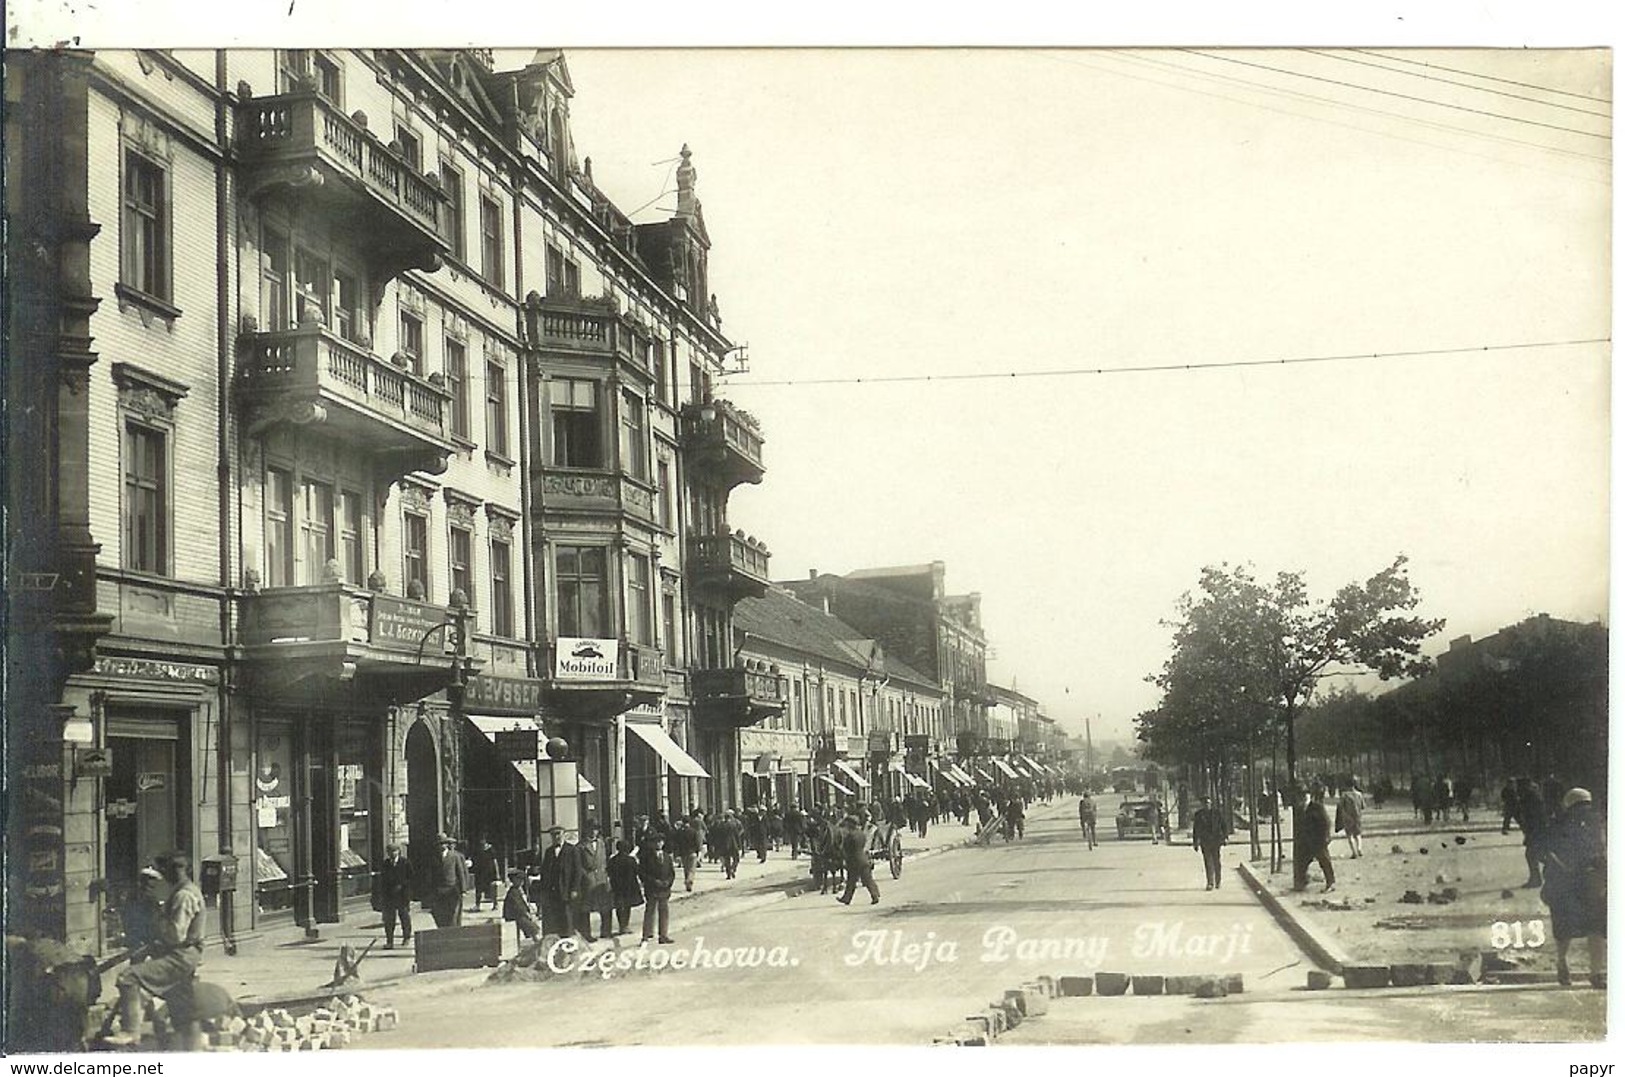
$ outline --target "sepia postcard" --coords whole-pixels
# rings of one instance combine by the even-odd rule
[[[779,1067],[789,1047],[908,1047],[904,1064],[976,1067],[962,1047],[1095,1048],[1039,1064],[1177,1065],[1198,1044],[1223,1066],[1293,1064],[1345,1072],[1398,1063],[1607,1073],[1613,50],[1580,26],[1497,41],[1485,29],[1237,35],[1046,36],[1023,23],[896,36],[630,19],[623,33],[510,8],[458,28],[441,8],[330,28],[296,6],[217,27],[137,27],[127,12],[59,34],[60,13],[29,10],[5,53],[6,1053],[122,1064],[304,1052],[318,1064],[502,1065],[510,1056],[415,1053],[587,1047],[747,1047],[681,1064]]]

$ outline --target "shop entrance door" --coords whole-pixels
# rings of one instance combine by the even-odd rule
[[[408,831],[407,855],[414,872],[414,892],[422,900],[432,892],[433,866],[437,860],[439,850],[435,840],[440,828],[439,770],[434,742],[423,722],[418,721],[409,730],[405,744],[407,776],[406,811]]]
[[[105,781],[105,848],[106,910],[115,918],[135,895],[137,873],[162,852],[188,849],[189,828],[184,817],[185,791],[189,779],[183,723],[173,716],[123,714],[109,716],[107,743],[112,759],[112,772]]]

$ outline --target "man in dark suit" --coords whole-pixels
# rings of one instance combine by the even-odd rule
[[[1323,873],[1325,881],[1322,892],[1329,892],[1335,888],[1335,875],[1328,848],[1332,832],[1332,823],[1324,805],[1322,789],[1318,785],[1300,792],[1302,806],[1299,816],[1302,822],[1302,832],[1294,835],[1294,890],[1304,890],[1308,884],[1308,869],[1311,862],[1318,863]]]
[[[373,900],[374,908],[382,914],[386,940],[385,949],[393,949],[397,925],[399,926],[402,944],[411,943],[412,927],[410,912],[412,870],[399,845],[392,844],[386,847],[386,856],[375,875]]]
[[[588,822],[584,828],[582,841],[575,846],[575,882],[572,912],[587,942],[598,941],[592,932],[592,916],[596,912],[599,918],[600,935],[608,937],[612,936],[611,915],[612,899],[608,868],[609,853],[604,842],[599,838],[596,824]]]
[[[1211,796],[1203,796],[1199,807],[1192,817],[1191,829],[1193,847],[1201,851],[1206,875],[1206,889],[1210,891],[1219,888],[1221,880],[1220,850],[1227,840],[1229,829],[1221,812],[1213,806]]]
[[[645,906],[642,928],[642,940],[646,942],[658,931],[658,943],[669,944],[673,942],[669,934],[669,903],[671,890],[675,879],[675,865],[670,854],[665,848],[665,838],[660,832],[652,830],[639,854],[638,875],[645,898]]]
[[[554,826],[550,831],[551,844],[542,853],[539,865],[538,894],[544,932],[549,934],[568,935],[573,933],[572,918],[570,907],[571,894],[577,890],[577,863],[573,846],[564,845],[562,827]]]
[[[431,911],[437,927],[442,928],[461,926],[463,909],[463,895],[472,885],[467,863],[462,852],[456,848],[455,840],[442,832],[437,837],[440,858],[435,875],[435,889]]]
[[[880,892],[873,874],[873,866],[870,854],[870,832],[868,827],[861,825],[856,817],[848,815],[838,834],[838,843],[846,870],[846,881],[844,894],[836,900],[849,905],[860,882],[869,892],[872,904],[879,904]]]

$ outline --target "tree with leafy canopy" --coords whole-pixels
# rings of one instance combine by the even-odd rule
[[[1164,690],[1160,706],[1140,717],[1139,735],[1152,751],[1166,752],[1176,745],[1237,743],[1277,725],[1285,733],[1287,776],[1297,817],[1296,719],[1322,679],[1365,668],[1383,679],[1424,674],[1431,664],[1420,652],[1423,641],[1442,627],[1444,622],[1415,616],[1420,597],[1408,578],[1404,555],[1365,581],[1346,584],[1328,600],[1312,601],[1302,572],[1280,572],[1269,585],[1258,580],[1249,566],[1204,567],[1197,594],[1182,597],[1172,653],[1162,672],[1148,678]]]

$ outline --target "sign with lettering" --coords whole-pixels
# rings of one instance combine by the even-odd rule
[[[515,713],[532,714],[540,709],[544,681],[529,678],[507,677],[482,674],[470,677],[465,694],[465,709],[485,713]]]
[[[160,771],[139,772],[136,781],[136,789],[138,793],[161,792],[167,790],[169,782],[168,772]]]
[[[441,607],[376,594],[372,599],[370,641],[375,647],[416,653],[421,646],[426,654],[450,654],[454,652],[454,630],[451,626],[440,628],[431,639],[430,633],[450,620],[449,611]]]
[[[614,639],[600,639],[559,637],[555,653],[555,677],[559,680],[582,681],[611,681],[617,679],[619,641]]]
[[[889,754],[891,750],[891,733],[884,731],[873,731],[868,734],[868,749],[871,754]]]
[[[499,756],[505,760],[514,761],[530,761],[538,758],[539,750],[539,734],[535,728],[522,730],[507,730],[499,731],[494,734],[494,745]]]
[[[92,749],[80,748],[75,750],[74,761],[74,772],[77,777],[106,777],[111,774],[112,764],[112,755],[109,749]]]
[[[104,676],[153,680],[179,681],[203,684],[219,684],[220,672],[218,667],[198,664],[109,656],[103,656],[96,659],[93,669],[94,673]]]
[[[906,734],[904,738],[905,748],[911,751],[924,751],[929,750],[931,743],[931,738],[929,734]]]

